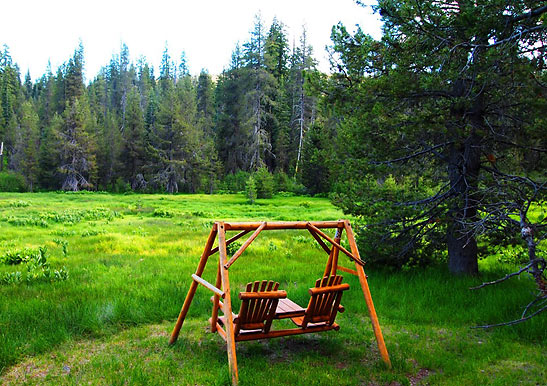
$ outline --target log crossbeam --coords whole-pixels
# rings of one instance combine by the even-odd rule
[[[266,226],[268,224],[265,222],[263,222],[238,250],[230,259],[224,266],[225,269],[229,269],[229,268],[239,257],[252,242],[260,233]]]
[[[345,248],[338,243],[333,239],[311,223],[308,223],[309,228],[310,228],[319,235],[328,241],[334,246],[344,253],[357,264],[364,266],[365,264],[362,260],[357,258],[350,252]]]

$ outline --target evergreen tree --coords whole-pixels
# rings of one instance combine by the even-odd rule
[[[17,115],[23,100],[23,94],[21,88],[20,76],[18,67],[12,61],[8,47],[4,45],[3,50],[0,54],[0,111],[2,115],[0,117],[0,141],[4,141],[4,146],[5,152],[9,155],[13,150],[17,127]]]
[[[77,191],[83,188],[88,189],[93,187],[93,183],[97,177],[96,153],[95,123],[91,114],[86,96],[84,95],[80,98],[74,99],[71,103],[67,103],[61,126],[56,130],[57,144],[60,151],[61,163],[58,169],[64,176],[61,188],[65,190]]]
[[[132,189],[136,190],[145,188],[146,184],[143,167],[146,160],[145,124],[143,111],[140,106],[140,96],[137,88],[133,88],[129,93],[127,105],[127,123],[123,135],[122,149],[120,153],[120,164],[123,176],[131,185]]]
[[[268,124],[271,119],[271,105],[273,101],[272,95],[275,91],[275,79],[271,73],[267,71],[265,60],[265,35],[263,23],[259,15],[255,16],[255,25],[249,41],[244,46],[245,50],[244,54],[245,66],[246,71],[243,72],[247,88],[245,98],[246,107],[248,111],[245,124],[249,126],[249,131],[250,135],[247,147],[249,152],[249,170],[256,170],[266,165],[265,159],[267,155],[271,154],[271,143],[272,125]]]
[[[58,133],[61,132],[63,124],[63,118],[56,113],[52,117],[48,125],[44,127],[41,133],[40,144],[38,156],[39,162],[38,181],[41,188],[50,190],[59,189],[62,183],[61,179],[62,175],[59,170],[59,166],[61,163],[61,154],[58,145]]]
[[[521,217],[521,224],[529,224],[526,214],[527,203],[541,199],[543,182],[531,183],[534,173],[545,182],[545,166],[538,154],[547,147],[544,122],[545,100],[545,43],[547,28],[541,19],[547,11],[543,1],[496,1],[420,2],[401,0],[381,0],[377,7],[384,23],[382,40],[378,41],[358,30],[352,36],[342,25],[333,29],[335,67],[338,71],[328,92],[340,115],[340,154],[344,154],[345,173],[339,203],[350,213],[366,216],[378,215],[378,205],[388,205],[390,200],[380,200],[374,178],[385,178],[388,172],[400,181],[411,176],[417,183],[402,190],[404,202],[382,210],[386,217],[382,227],[389,246],[397,245],[406,261],[417,256],[416,251],[443,250],[448,252],[449,268],[454,273],[477,274],[478,237],[484,233],[499,234],[500,229],[518,231],[521,225],[510,216]],[[538,162],[534,164],[522,161],[531,154]],[[382,204],[370,205],[370,196]]]
[[[64,84],[65,88],[65,99],[71,102],[84,94],[84,79],[83,75],[84,57],[83,45],[80,41],[79,47],[75,51],[73,57],[68,62],[66,68],[66,72]]]
[[[30,101],[25,101],[22,106],[22,112],[21,121],[16,134],[13,155],[11,159],[12,161],[13,169],[24,176],[30,191],[34,191],[33,190],[37,181],[39,169],[38,160],[39,136],[38,123],[39,119],[33,105]]]

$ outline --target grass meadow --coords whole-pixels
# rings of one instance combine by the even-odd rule
[[[242,195],[115,195],[95,193],[57,193],[7,194],[0,195],[0,256],[22,256],[21,264],[0,264],[0,277],[8,278],[0,286],[0,380],[2,384],[185,385],[224,385],[230,382],[225,345],[219,335],[209,333],[207,321],[211,312],[210,292],[199,286],[177,344],[169,348],[167,342],[214,220],[336,220],[345,216],[324,198],[278,196],[249,206]],[[487,330],[470,329],[478,324],[499,322],[517,318],[531,298],[534,284],[524,276],[490,288],[470,292],[468,288],[485,280],[493,280],[515,269],[510,265],[502,265],[493,258],[481,260],[481,278],[451,277],[443,267],[401,272],[365,268],[393,367],[387,370],[380,358],[357,278],[345,273],[344,279],[351,287],[341,300],[347,311],[336,318],[342,329],[338,331],[237,344],[240,385],[410,385],[421,384],[464,385],[547,384],[547,314],[516,326]],[[235,311],[239,308],[237,294],[249,280],[276,279],[296,303],[307,305],[307,290],[323,272],[326,256],[306,231],[272,231],[262,233],[229,271]],[[203,276],[214,283],[215,266],[212,259]],[[41,247],[48,261],[26,259]],[[348,264],[343,254],[340,262]]]

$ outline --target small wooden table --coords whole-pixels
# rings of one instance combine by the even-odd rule
[[[302,316],[305,314],[306,310],[288,298],[279,299],[278,306],[277,304],[275,319],[279,319],[292,318]]]

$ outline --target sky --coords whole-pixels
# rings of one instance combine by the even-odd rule
[[[195,0],[191,1],[179,0],[131,0],[10,0],[2,3],[2,21],[0,25],[0,45],[6,44],[14,62],[18,64],[23,77],[29,70],[33,81],[44,74],[50,61],[53,72],[71,57],[81,40],[84,47],[86,81],[92,80],[103,66],[108,64],[113,55],[119,54],[122,42],[128,46],[131,59],[135,62],[142,55],[157,69],[166,45],[172,58],[178,61],[183,50],[186,55],[190,73],[196,76],[204,68],[212,74],[219,74],[229,64],[232,52],[237,42],[243,43],[249,39],[256,15],[260,15],[268,29],[274,17],[284,23],[291,47],[294,39],[297,44],[304,24],[320,69],[328,73],[329,67],[325,46],[330,44],[330,32],[333,25],[342,22],[350,31],[354,31],[357,25],[377,39],[381,36],[379,16],[373,14],[370,7],[363,8],[351,0]]]

